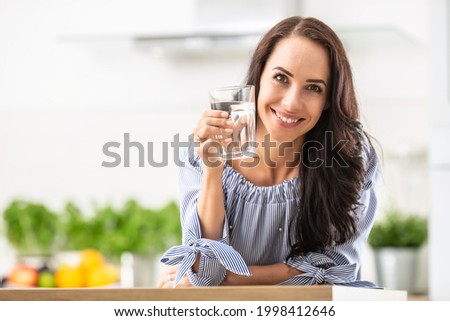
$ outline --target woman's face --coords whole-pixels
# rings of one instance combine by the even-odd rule
[[[294,141],[303,136],[318,122],[327,100],[327,95],[330,77],[329,57],[325,48],[305,37],[293,36],[282,40],[277,44],[267,62],[261,76],[259,94],[257,103],[258,109],[258,129],[261,124],[270,135],[271,141],[285,142]]]

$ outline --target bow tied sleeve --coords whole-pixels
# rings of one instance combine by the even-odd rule
[[[197,283],[201,280],[195,280],[195,274],[191,268],[195,261],[198,254],[200,254],[203,260],[218,263],[225,269],[237,274],[250,276],[250,271],[240,254],[227,244],[227,236],[218,241],[201,238],[199,234],[200,228],[199,220],[197,216],[193,216],[192,224],[192,228],[188,229],[185,235],[184,245],[175,246],[169,249],[162,257],[161,262],[170,265],[180,265],[180,268],[175,279],[174,286],[176,286],[181,279],[186,273],[190,274],[189,279]],[[211,276],[207,281],[214,281]]]

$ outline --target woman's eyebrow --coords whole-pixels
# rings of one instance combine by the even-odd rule
[[[295,76],[293,74],[282,67],[280,66],[276,66],[278,67],[274,67],[273,70],[279,70],[287,74],[288,76],[293,77]]]
[[[307,79],[306,82],[318,83],[322,83],[325,87],[327,86],[325,81],[321,79]]]

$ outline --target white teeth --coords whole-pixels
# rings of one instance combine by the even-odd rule
[[[294,123],[299,121],[299,119],[293,119],[287,118],[281,115],[277,112],[275,111],[277,117],[284,122],[289,124]]]

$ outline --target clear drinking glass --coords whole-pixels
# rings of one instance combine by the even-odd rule
[[[211,109],[226,111],[229,113],[229,117],[234,123],[233,133],[230,136],[233,140],[225,146],[221,146],[220,154],[224,160],[239,159],[244,158],[255,157],[256,153],[255,144],[255,88],[251,85],[237,86],[222,87],[211,90],[209,94]],[[228,137],[216,137],[219,139]]]

